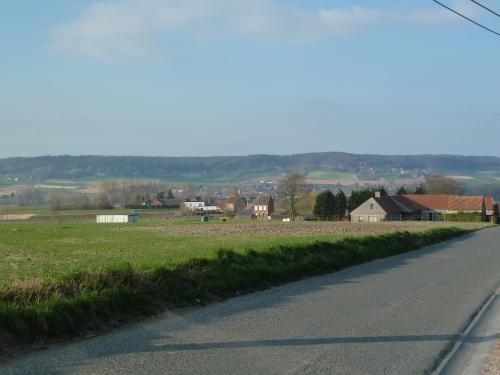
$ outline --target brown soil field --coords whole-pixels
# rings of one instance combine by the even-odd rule
[[[239,236],[286,237],[299,236],[338,235],[357,236],[382,234],[391,232],[404,231],[417,232],[435,228],[458,227],[471,230],[483,228],[491,224],[485,223],[456,223],[434,222],[398,222],[376,223],[324,222],[294,222],[290,223],[276,222],[253,222],[249,223],[193,223],[158,225],[150,226],[124,227],[113,229],[117,231],[141,231],[165,234],[171,236],[214,236],[218,237],[227,236]]]

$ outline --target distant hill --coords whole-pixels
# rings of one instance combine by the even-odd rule
[[[417,155],[413,156],[397,155],[361,155],[338,152],[325,152],[289,155],[265,155],[206,157],[151,157],[129,156],[49,156],[0,159],[0,179],[8,176],[39,181],[54,179],[72,180],[122,178],[152,178],[170,181],[213,182],[227,183],[277,175],[287,172],[296,171],[308,174],[313,172],[317,174],[339,173],[354,174],[362,179],[367,179],[393,176],[418,175],[435,172],[457,175],[477,175],[500,176],[500,157],[439,155]]]

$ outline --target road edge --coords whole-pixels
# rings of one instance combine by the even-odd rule
[[[471,316],[468,322],[460,335],[459,339],[447,350],[441,354],[441,358],[434,369],[428,372],[433,375],[439,375],[447,373],[451,364],[460,361],[460,357],[464,357],[466,354],[460,352],[463,348],[466,341],[473,331],[482,324],[487,324],[490,322],[485,321],[485,317],[491,308],[498,299],[498,292],[500,288],[500,284],[494,288],[492,292]]]

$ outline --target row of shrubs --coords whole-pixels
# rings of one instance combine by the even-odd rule
[[[444,215],[444,221],[451,222],[481,222],[485,221],[485,219],[482,213],[457,213],[455,214],[448,214]]]
[[[206,303],[296,280],[309,276],[327,273],[365,262],[410,251],[461,235],[467,232],[456,228],[447,228],[418,233],[401,232],[383,235],[341,239],[330,242],[316,242],[306,245],[280,246],[257,252],[252,250],[242,253],[229,250],[220,250],[214,259],[195,259],[179,266],[160,266],[150,270],[138,269],[129,264],[98,273],[83,272],[70,274],[53,280],[26,282],[0,290],[0,345],[27,343],[49,338],[73,336],[97,330],[156,313],[165,309]]]

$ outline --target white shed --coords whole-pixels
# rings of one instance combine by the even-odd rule
[[[99,223],[136,223],[140,222],[140,216],[136,214],[131,214],[129,215],[97,215],[96,218],[96,222]]]

